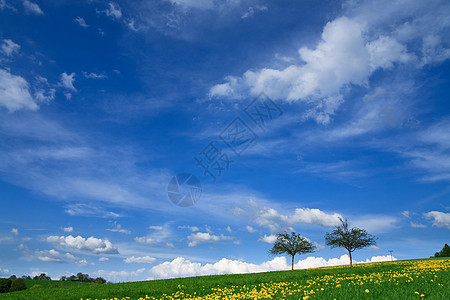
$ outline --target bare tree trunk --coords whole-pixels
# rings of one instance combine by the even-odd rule
[[[292,255],[292,261],[291,270],[294,270],[294,255]]]
[[[352,267],[352,255],[350,251],[349,250],[350,263],[350,267]]]

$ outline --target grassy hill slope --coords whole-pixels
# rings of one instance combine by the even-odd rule
[[[305,299],[436,299],[441,300],[450,298],[450,259],[426,259],[364,264],[359,264],[351,268],[347,266],[301,270],[235,275],[224,275],[125,283],[98,285],[87,283],[71,283],[54,281],[43,284],[39,282],[28,282],[27,285],[40,284],[42,288],[5,294],[0,294],[0,299],[46,299],[93,299],[165,299]]]

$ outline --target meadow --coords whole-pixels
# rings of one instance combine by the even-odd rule
[[[49,281],[45,282],[37,281],[27,281],[28,290],[0,295],[0,299],[34,299],[38,300],[57,299],[92,300],[96,299],[141,300],[204,299],[208,300],[219,299],[301,299],[305,300],[310,299],[435,299],[439,300],[450,299],[450,259],[429,259],[360,264],[353,267],[345,266],[300,270],[234,275],[223,275],[124,283],[108,284],[100,285],[88,283]],[[37,284],[41,286],[32,288]]]

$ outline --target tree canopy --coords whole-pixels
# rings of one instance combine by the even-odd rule
[[[287,232],[282,233],[278,233],[276,237],[277,238],[272,248],[269,253],[273,255],[282,254],[287,254],[291,256],[292,260],[291,268],[293,271],[294,262],[294,258],[296,254],[310,253],[314,251],[316,247],[306,238],[294,232],[292,232],[290,236]]]
[[[372,245],[376,245],[376,238],[368,233],[366,230],[354,227],[349,229],[349,227],[347,219],[344,220],[341,218],[338,219],[342,222],[336,228],[333,232],[325,234],[326,244],[333,248],[338,247],[343,247],[348,251],[350,260],[350,266],[352,266],[352,254],[355,250],[364,248]]]

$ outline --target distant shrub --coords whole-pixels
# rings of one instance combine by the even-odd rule
[[[9,291],[12,292],[19,291],[27,289],[26,288],[25,280],[21,278],[17,278],[12,281],[11,286]]]
[[[97,277],[93,282],[97,284],[105,284],[106,282],[106,280],[105,279],[101,277]]]
[[[12,280],[4,278],[0,278],[0,293],[5,293],[9,292],[11,286]]]
[[[31,290],[38,290],[42,289],[42,286],[39,284],[37,284],[32,286],[28,289]]]

